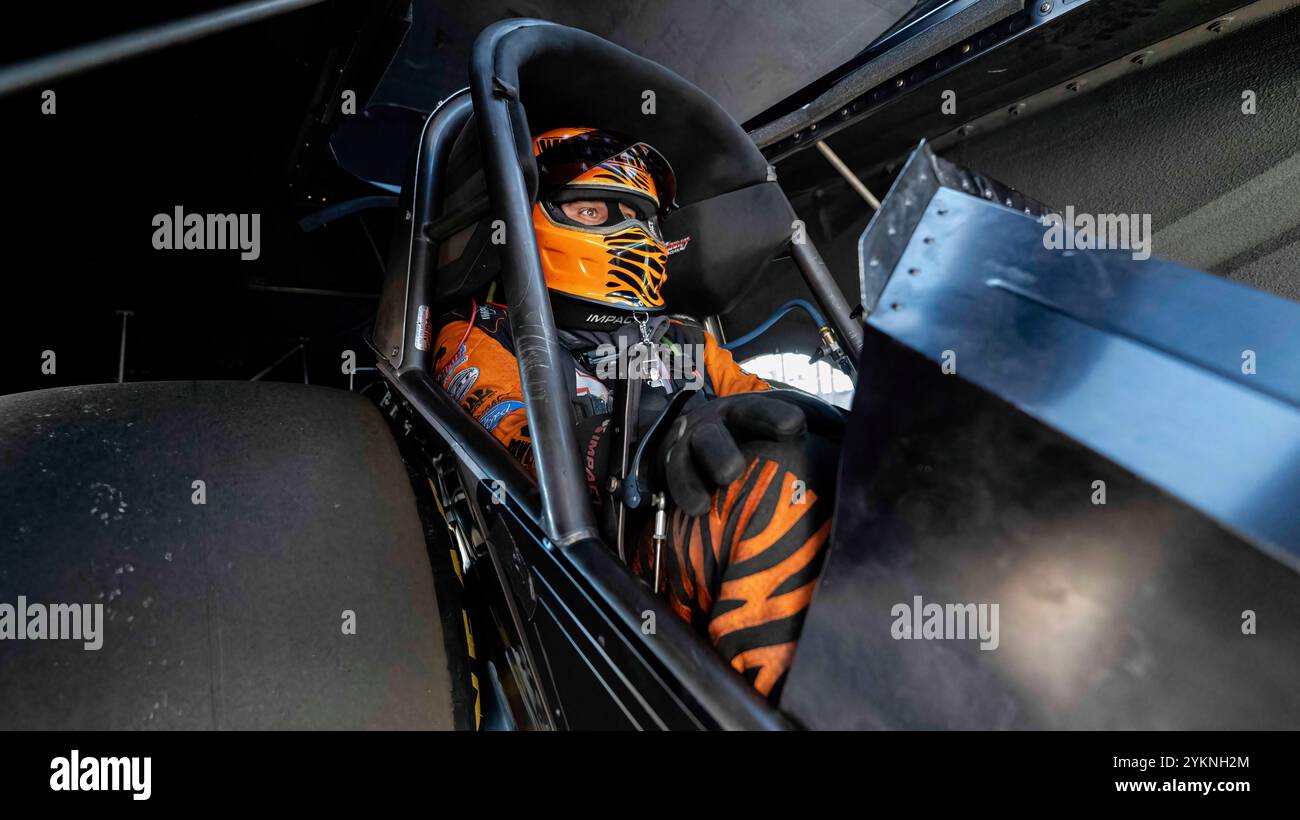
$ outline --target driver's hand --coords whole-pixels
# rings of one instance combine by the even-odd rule
[[[659,446],[658,455],[669,494],[677,507],[693,517],[708,511],[714,490],[732,483],[744,473],[748,462],[738,446],[746,441],[763,440],[782,442],[796,439],[806,431],[805,415],[798,406],[761,392],[753,392],[712,399],[701,407],[675,420]]]

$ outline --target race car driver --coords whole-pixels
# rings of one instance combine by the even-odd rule
[[[676,391],[698,387],[655,456],[670,497],[666,537],[656,551],[649,521],[635,537],[631,568],[666,598],[675,611],[708,638],[726,660],[762,694],[776,700],[791,663],[830,532],[834,452],[820,436],[809,433],[805,412],[761,379],[744,371],[703,327],[689,318],[666,315],[662,293],[669,261],[658,223],[675,198],[675,181],[667,161],[651,147],[614,133],[587,128],[560,128],[536,136],[533,147],[539,171],[539,198],[533,209],[533,226],[562,344],[573,357],[572,405],[592,500],[602,503],[615,378],[629,376],[613,364],[626,363],[629,350],[656,351],[632,378],[643,378],[639,415],[645,428]],[[474,303],[445,317],[435,345],[435,380],[523,463],[532,465],[531,440],[505,305]]]

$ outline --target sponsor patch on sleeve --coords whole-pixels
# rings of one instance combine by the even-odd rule
[[[462,343],[458,348],[455,354],[450,361],[436,371],[434,380],[445,388],[447,387],[449,377],[454,371],[468,360],[465,344]]]
[[[446,389],[449,395],[459,404],[476,382],[480,374],[479,368],[471,366],[464,369],[454,375],[451,379]]]
[[[515,410],[525,408],[523,402],[515,400],[504,400],[492,406],[479,419],[481,425],[489,431],[495,429],[504,417]]]

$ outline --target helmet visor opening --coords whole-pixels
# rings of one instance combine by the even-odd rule
[[[655,201],[659,212],[663,213],[675,206],[676,188],[675,177],[669,163],[658,151],[646,143],[634,142],[611,132],[593,131],[576,135],[555,143],[538,154],[536,159],[542,196],[547,196],[583,176],[582,184],[640,192]]]
[[[594,234],[609,234],[636,224],[645,230],[652,236],[662,242],[656,210],[650,200],[640,196],[575,186],[563,189],[555,195],[541,200],[540,205],[550,221],[558,225]]]

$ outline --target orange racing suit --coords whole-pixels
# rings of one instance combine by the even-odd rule
[[[830,530],[830,502],[802,481],[811,472],[808,457],[759,442],[741,446],[750,463],[744,477],[716,491],[709,513],[693,518],[670,506],[668,536],[662,550],[661,590],[676,613],[708,638],[728,663],[766,696],[776,700],[794,654],[798,633],[810,602]],[[484,304],[447,315],[434,345],[434,380],[520,461],[531,468],[532,449],[519,373],[504,305]],[[689,320],[669,319],[661,341],[671,345],[692,345],[701,352],[698,369],[708,393],[719,396],[770,389],[765,381],[743,370],[709,332]],[[591,462],[606,424],[580,424],[583,418],[596,420],[612,411],[611,388],[576,359],[573,402],[581,440],[592,499],[600,504],[598,468]],[[653,576],[653,545],[648,528],[636,542],[631,568],[648,582]]]

